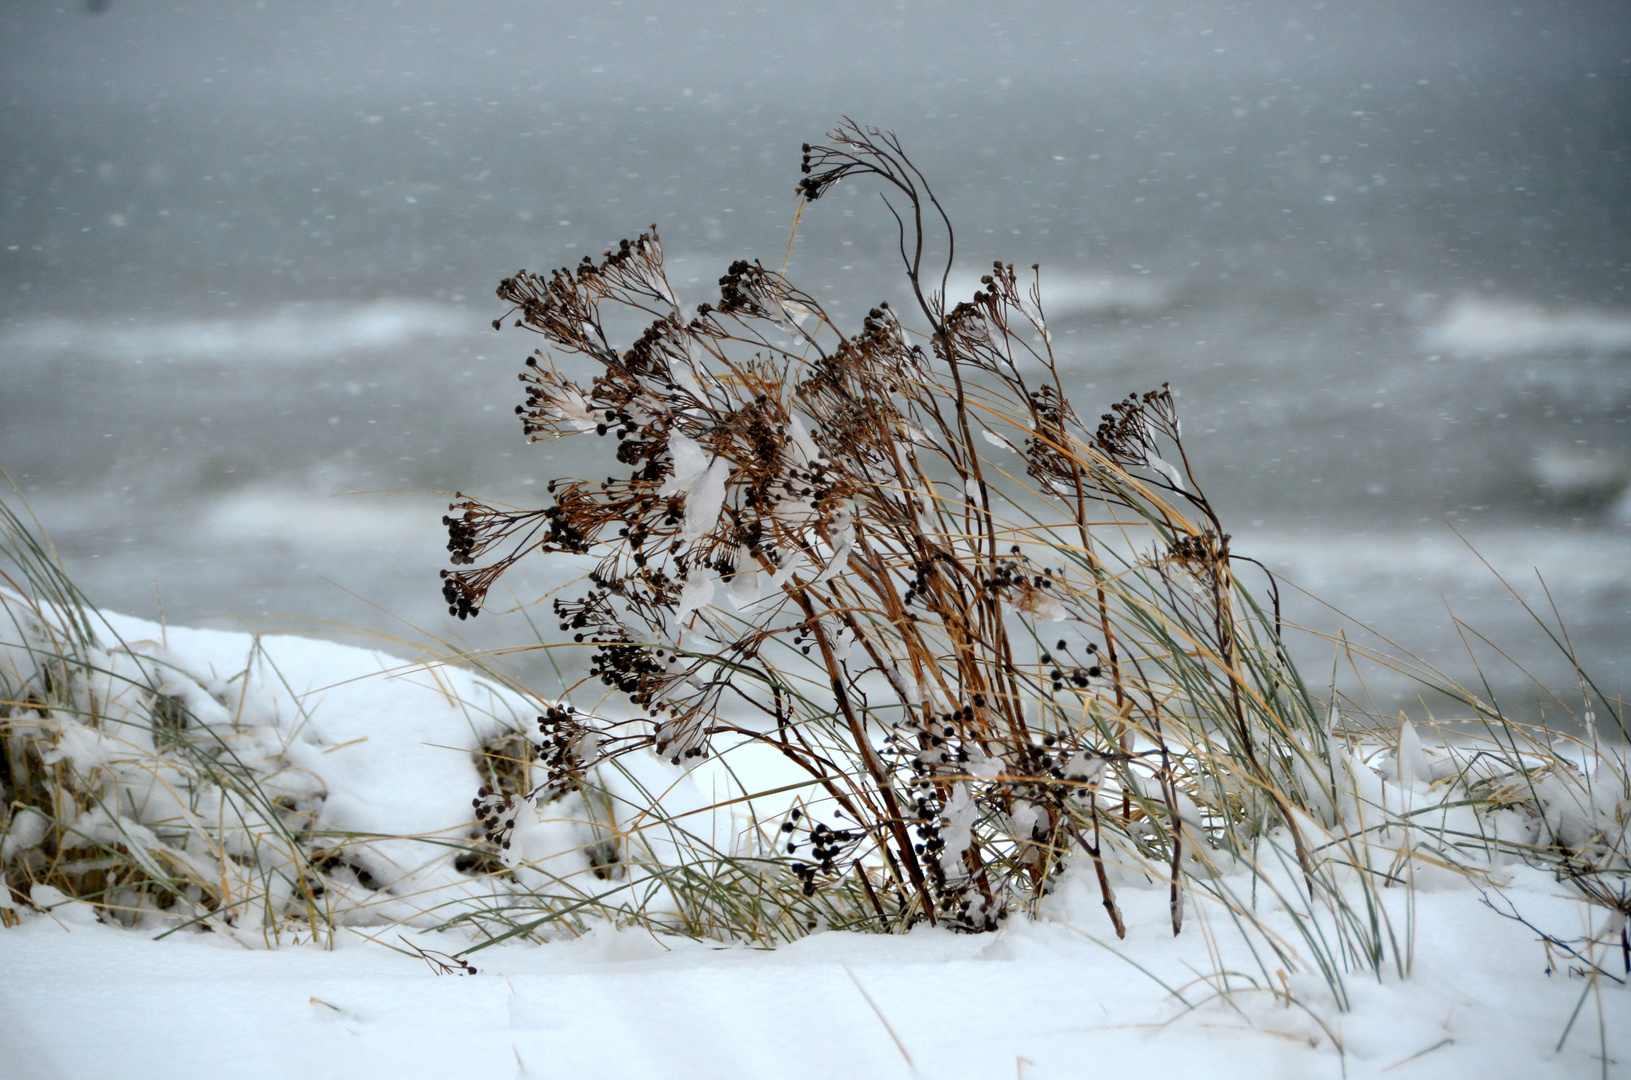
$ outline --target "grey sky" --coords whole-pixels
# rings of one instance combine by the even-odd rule
[[[1568,76],[1611,75],[1631,57],[1631,20],[1617,3],[1055,3],[675,3],[656,0],[591,5],[476,1],[379,3],[221,2],[178,5],[114,0],[98,15],[84,4],[10,4],[0,19],[0,86],[8,109],[53,110],[76,103],[141,104],[164,93],[201,106],[243,107],[317,96],[333,108],[435,92],[662,98],[684,91],[728,98],[816,94],[837,85],[897,94],[928,94],[961,84],[1001,86],[1114,80],[1176,82],[1278,78],[1443,78],[1498,69]]]

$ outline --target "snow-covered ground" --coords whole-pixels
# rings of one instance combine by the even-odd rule
[[[1109,929],[1091,873],[1067,875],[1036,920],[1015,917],[999,934],[968,936],[926,927],[899,938],[824,932],[772,951],[600,927],[546,944],[509,942],[467,954],[477,973],[439,972],[414,947],[451,958],[475,939],[425,928],[502,886],[455,870],[449,846],[470,836],[475,749],[509,723],[528,720],[534,703],[458,669],[417,666],[376,651],[302,640],[183,629],[107,616],[128,657],[163,666],[167,693],[184,699],[202,724],[231,716],[241,757],[294,800],[314,829],[397,836],[347,843],[356,878],[349,891],[331,874],[328,897],[338,927],[327,947],[285,932],[282,947],[267,950],[265,927],[281,925],[275,896],[256,918],[213,919],[153,941],[179,921],[173,913],[138,912],[133,929],[101,923],[95,910],[40,885],[0,938],[0,1077],[44,1077],[1071,1077],[1139,1073],[1216,1077],[1576,1077],[1623,1071],[1631,1061],[1631,990],[1601,976],[1593,980],[1488,901],[1561,939],[1606,938],[1602,909],[1588,910],[1548,874],[1512,861],[1492,864],[1482,890],[1455,873],[1421,871],[1414,886],[1380,893],[1412,968],[1409,978],[1349,973],[1345,1012],[1319,976],[1266,963],[1278,985],[1264,985],[1259,964],[1224,911],[1194,891],[1183,935],[1171,936],[1166,884],[1121,872],[1117,886],[1129,936],[1118,942]],[[115,768],[122,750],[102,734],[64,730],[57,742],[77,767]],[[1302,955],[1294,923],[1264,900],[1263,925]],[[554,859],[581,858],[582,842],[566,838]]]
[[[771,952],[653,938],[640,932],[599,930],[583,939],[548,945],[504,945],[472,955],[476,976],[437,976],[403,941],[454,953],[469,941],[376,927],[344,932],[331,952],[310,945],[254,952],[213,934],[161,940],[97,924],[88,910],[58,910],[0,934],[0,1031],[5,1075],[13,1077],[598,1077],[1081,1077],[1130,1074],[1219,1077],[1582,1077],[1600,1074],[1599,1018],[1605,1019],[1610,1058],[1631,1060],[1628,993],[1610,983],[1588,998],[1563,1050],[1554,1049],[1585,989],[1584,980],[1554,968],[1530,931],[1485,909],[1471,888],[1417,894],[1415,970],[1409,981],[1352,979],[1353,1010],[1339,1014],[1316,978],[1290,977],[1295,1004],[1250,989],[1219,996],[1205,928],[1197,923],[1175,940],[1165,928],[1164,891],[1123,892],[1130,936],[1111,952],[1095,896],[1079,886],[1060,899],[1055,922],[1014,922],[996,936],[964,936],[923,928],[902,939],[826,932]],[[1567,924],[1579,915],[1542,875],[1523,873],[1506,892],[1527,916]],[[1213,926],[1219,948],[1234,953],[1224,927]]]

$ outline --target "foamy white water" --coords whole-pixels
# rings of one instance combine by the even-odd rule
[[[1407,585],[1421,589],[1426,596],[1501,590],[1500,577],[1527,592],[1542,578],[1550,588],[1566,594],[1631,593],[1631,528],[1617,533],[1557,534],[1540,528],[1487,530],[1468,528],[1461,539],[1446,524],[1433,531],[1440,535],[1398,531],[1362,534],[1302,535],[1248,529],[1236,538],[1235,549],[1259,559],[1315,595],[1333,596],[1371,589]]]
[[[1422,348],[1468,357],[1499,358],[1557,355],[1617,356],[1631,351],[1631,311],[1570,306],[1553,310],[1521,299],[1464,295],[1451,302],[1438,318],[1421,332]]]
[[[462,305],[390,298],[355,304],[290,304],[267,311],[228,315],[209,319],[155,319],[135,316],[121,321],[55,317],[27,320],[0,336],[0,351],[17,360],[40,359],[70,353],[113,362],[314,362],[370,352],[447,340],[489,328],[479,312]]]
[[[1147,272],[1128,275],[1109,271],[1094,273],[1043,267],[1039,279],[1042,308],[1049,320],[1066,320],[1085,316],[1126,314],[1148,315],[1161,311],[1173,302],[1175,293],[1172,283]],[[958,272],[947,283],[949,303],[965,300],[981,287],[978,273]],[[1021,294],[1027,296],[1033,279],[1029,270],[1016,267]]]

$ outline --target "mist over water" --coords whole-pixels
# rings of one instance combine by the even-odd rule
[[[540,505],[548,478],[595,467],[570,445],[527,446],[512,415],[530,335],[490,329],[501,275],[574,263],[656,222],[685,300],[704,302],[733,258],[773,263],[855,325],[876,301],[905,302],[890,219],[865,185],[843,185],[804,212],[791,243],[799,149],[846,114],[896,130],[958,226],[958,281],[967,293],[992,258],[1040,267],[1043,299],[1079,412],[1091,417],[1125,393],[1173,384],[1195,466],[1235,537],[1234,546],[1460,678],[1474,677],[1451,614],[1464,618],[1562,688],[1575,679],[1456,532],[1540,605],[1539,567],[1587,670],[1612,694],[1631,680],[1631,35],[1611,5],[1567,5],[1524,14],[1475,4],[1330,10],[1316,4],[1081,9],[1078,5],[807,6],[736,14],[652,2],[579,13],[498,5],[438,5],[226,5],[179,13],[116,2],[96,17],[77,5],[0,16],[0,365],[0,462],[27,495],[79,583],[97,603],[138,614],[320,632],[425,630],[500,646],[531,638],[519,615],[448,620],[437,589],[448,491]],[[1421,708],[1404,682],[1369,670],[1365,689],[1387,708]],[[1495,660],[1491,687],[1532,716],[1536,694]],[[1337,615],[1287,589],[1291,618],[1333,632]],[[1314,685],[1330,679],[1331,648],[1307,641],[1298,652]],[[514,580],[523,599],[568,572],[540,564]]]

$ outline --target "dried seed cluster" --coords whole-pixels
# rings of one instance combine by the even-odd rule
[[[794,808],[780,827],[787,855],[796,855],[801,847],[809,847],[809,862],[793,860],[788,867],[801,884],[805,896],[812,896],[822,882],[829,881],[846,872],[847,861],[865,839],[865,831],[858,829],[834,829],[821,821],[813,822],[798,808]]]

